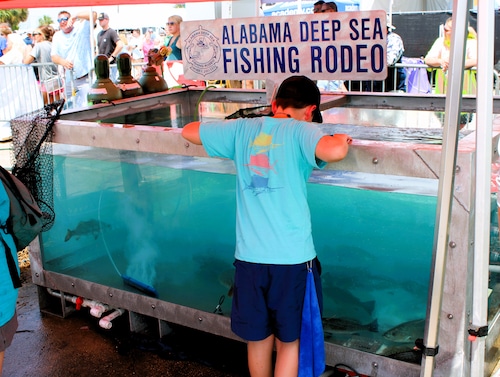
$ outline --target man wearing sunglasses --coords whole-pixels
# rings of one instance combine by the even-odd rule
[[[52,45],[51,56],[53,62],[61,66],[65,69],[65,81],[66,95],[68,99],[72,99],[71,103],[66,106],[78,108],[87,106],[87,94],[89,87],[89,74],[93,67],[93,55],[91,45],[91,37],[90,14],[87,12],[82,12],[73,17],[68,11],[61,11],[58,15],[59,31],[54,34]],[[96,12],[92,12],[92,25],[97,18]]]

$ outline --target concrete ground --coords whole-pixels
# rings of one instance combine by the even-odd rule
[[[6,350],[2,377],[58,377],[77,376],[126,377],[130,376],[151,377],[247,377],[246,358],[246,346],[242,343],[184,328],[174,328],[174,332],[161,341],[130,334],[125,328],[125,324],[115,319],[111,330],[104,330],[98,326],[98,320],[83,310],[71,315],[64,319],[53,315],[43,314],[39,311],[37,288],[31,281],[31,272],[29,267],[23,267],[22,272],[23,287],[20,289],[17,307],[19,326],[11,346]]]

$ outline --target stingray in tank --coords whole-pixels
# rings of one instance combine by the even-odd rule
[[[372,324],[375,318],[374,315],[375,301],[373,300],[364,301],[359,298],[349,290],[342,287],[333,274],[327,272],[322,274],[323,286],[323,310],[327,318],[348,318],[356,321],[362,325]]]
[[[235,269],[230,262],[219,257],[210,255],[197,255],[194,259],[198,266],[197,275],[209,282],[215,281],[227,290],[226,296],[232,297],[234,288],[234,279]]]
[[[322,318],[323,327],[324,327],[325,334],[338,332],[342,332],[354,334],[358,334],[363,331],[378,332],[378,322],[376,318],[371,322],[367,324],[361,324],[358,320],[350,318],[338,318],[332,317],[330,318]]]
[[[72,237],[78,240],[81,236],[92,236],[97,239],[102,229],[110,229],[111,227],[110,225],[96,220],[89,220],[87,221],[80,221],[77,225],[73,230],[68,229],[65,238],[65,242],[69,241]]]
[[[400,324],[388,330],[383,334],[384,338],[388,339],[394,342],[413,342],[417,339],[423,337],[424,333],[425,323],[425,319],[418,319],[416,320],[408,321]]]

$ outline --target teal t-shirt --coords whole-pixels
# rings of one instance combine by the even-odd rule
[[[316,257],[311,231],[311,221],[307,198],[306,184],[313,168],[321,168],[327,164],[316,159],[315,154],[316,145],[324,133],[314,124],[290,119],[261,117],[219,122],[202,123],[200,127],[200,138],[209,156],[228,158],[234,160],[237,173],[236,202],[236,243],[235,258],[246,262],[269,264],[300,264]]]
[[[6,324],[13,316],[15,311],[18,293],[18,289],[14,288],[10,273],[8,268],[5,250],[2,242],[0,242],[0,327]],[[4,225],[10,213],[10,202],[4,187],[1,183],[0,186],[0,223]],[[0,229],[0,237],[2,237],[11,249],[10,251],[15,261],[17,261],[17,251],[12,237],[10,234],[6,234]],[[17,265],[18,271],[19,273],[19,268]]]
[[[168,61],[181,60],[182,60],[182,50],[177,46],[177,42],[180,37],[181,36],[177,36],[170,42],[171,41],[171,37],[166,37],[164,45],[167,46],[171,47],[172,50],[170,54],[167,58]]]

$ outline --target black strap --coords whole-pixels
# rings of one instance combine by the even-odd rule
[[[5,179],[2,181],[7,184],[9,189],[19,202],[20,201],[21,201],[27,204],[29,204],[24,199],[15,182],[13,178],[14,175],[1,166],[0,167],[0,172],[3,176]],[[20,179],[16,177],[20,182],[24,184]],[[20,207],[24,210],[23,206]]]
[[[167,47],[171,47],[173,44],[177,42],[180,36],[180,35],[174,38],[171,38],[168,43]]]
[[[20,278],[17,271],[17,266],[11,252],[11,250],[3,238],[3,237],[0,236],[0,238],[3,244],[6,255],[6,258],[9,271],[15,289],[16,288],[20,288],[22,285]]]
[[[488,325],[484,325],[486,326],[477,327],[473,328],[472,327],[468,329],[468,333],[473,336],[479,337],[483,337],[488,335],[489,330]]]

